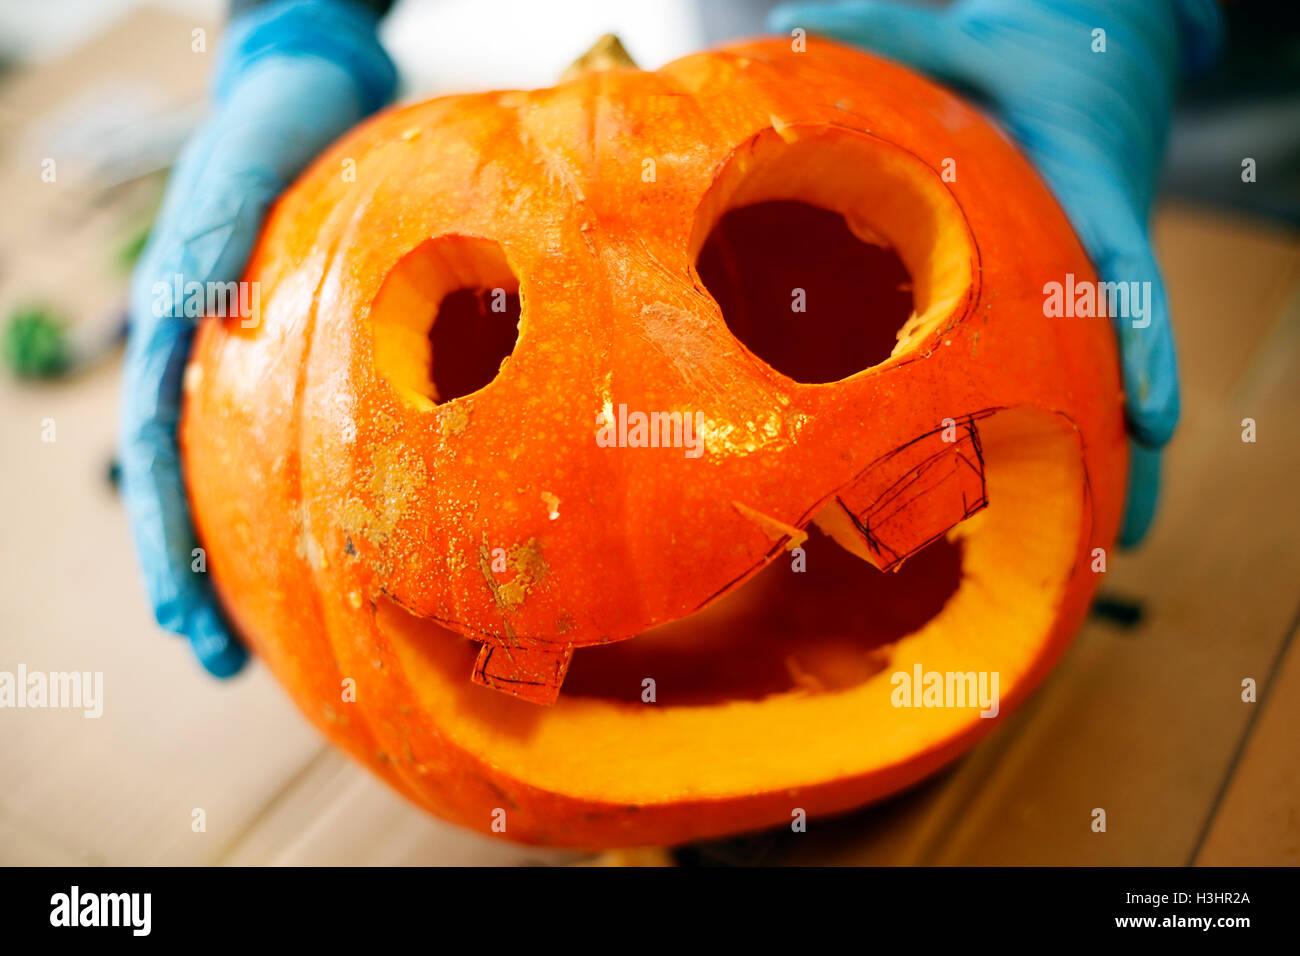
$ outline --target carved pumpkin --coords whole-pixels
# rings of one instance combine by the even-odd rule
[[[996,673],[1002,714],[1025,696],[1063,650],[1094,592],[1093,549],[1108,547],[1117,529],[1126,463],[1116,349],[1105,321],[1045,319],[1043,283],[1095,275],[1067,221],[1026,160],[987,122],[951,94],[903,68],[824,42],[761,41],[688,57],[655,72],[619,69],[584,74],[553,89],[448,97],[380,114],[339,142],[277,203],[245,276],[260,286],[259,323],[205,322],[192,355],[182,440],[196,523],[229,618],[317,726],[412,800],[453,822],[515,840],[591,847],[676,842],[848,809],[901,789],[957,755],[992,725],[974,704],[940,707],[900,698],[901,675]]]

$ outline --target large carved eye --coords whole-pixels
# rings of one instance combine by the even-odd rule
[[[780,372],[801,383],[835,382],[887,359],[896,343],[898,332],[912,312],[911,279],[894,249],[854,234],[842,213],[787,198],[728,209],[710,232],[696,264],[706,290],[715,298],[731,331],[752,352]]]
[[[718,303],[728,327],[753,354],[797,383],[834,383],[881,363],[947,319],[968,294],[973,279],[970,265],[974,252],[963,216],[937,174],[905,151],[860,133],[825,128],[765,130],[735,152],[700,206],[692,243],[699,280]]]

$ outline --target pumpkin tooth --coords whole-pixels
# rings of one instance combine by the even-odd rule
[[[785,550],[792,550],[802,546],[806,541],[808,536],[806,531],[763,513],[740,502],[733,500],[732,505],[740,514],[754,522],[773,540],[784,542]]]
[[[832,499],[813,519],[821,529],[843,546],[883,571],[896,570],[906,559],[962,521],[987,506],[983,456],[973,416],[952,420],[877,460]]]
[[[548,706],[555,703],[572,658],[572,645],[547,645],[518,642],[512,646],[488,643],[482,645],[471,676],[472,681],[529,702]]]

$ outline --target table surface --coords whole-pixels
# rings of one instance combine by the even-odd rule
[[[1167,457],[1163,505],[1144,548],[1112,557],[1102,593],[1143,604],[1135,627],[1094,616],[1040,690],[962,761],[903,796],[836,820],[814,821],[806,834],[775,833],[700,847],[694,854],[738,862],[1180,864],[1300,863],[1300,654],[1294,642],[1300,608],[1300,308],[1300,237],[1254,223],[1185,208],[1162,208],[1154,224],[1177,330],[1184,387],[1184,417]],[[104,476],[115,438],[117,357],[70,382],[34,387],[0,379],[1,498],[8,510],[0,578],[0,670],[103,671],[105,711],[97,721],[67,710],[0,710],[0,863],[460,864],[565,862],[576,855],[518,846],[456,829],[422,814],[322,741],[261,666],[226,684],[204,677],[183,644],[158,632],[145,605],[120,503]],[[1249,676],[1259,684],[1257,702],[1242,702],[1241,681]],[[1106,833],[1090,829],[1095,806],[1107,809]],[[1257,442],[1241,441],[1242,419],[1257,422]],[[56,421],[56,441],[40,440],[46,419]],[[206,814],[203,833],[190,826],[196,807]],[[3,200],[18,202],[11,182]]]

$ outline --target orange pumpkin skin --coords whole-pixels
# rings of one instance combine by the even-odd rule
[[[584,747],[546,742],[595,706],[562,697],[550,710],[470,682],[471,651],[454,692],[429,676],[462,651],[417,650],[447,629],[496,647],[563,649],[628,638],[687,615],[771,562],[793,535],[891,452],[955,419],[1026,406],[1066,421],[1081,471],[1066,565],[1039,641],[1006,657],[1001,712],[1012,710],[1058,658],[1083,617],[1096,584],[1090,554],[1111,544],[1119,524],[1126,460],[1116,349],[1107,320],[1044,318],[1044,282],[1095,274],[1063,214],[1029,164],[988,122],[945,90],[898,66],[816,39],[804,54],[775,39],[689,56],[655,72],[616,70],[584,76],[550,90],[447,97],[379,114],[325,153],[275,207],[244,277],[260,286],[260,322],[246,330],[237,319],[204,322],[192,355],[181,438],[196,525],[228,617],[319,729],[409,798],[445,819],[487,833],[503,809],[508,840],[589,847],[669,843],[789,822],[794,807],[814,815],[842,811],[901,790],[959,754],[996,721],[971,719],[871,765],[803,783],[755,785],[752,769],[738,770],[735,792],[709,791],[706,761],[655,794],[644,785],[632,797],[593,760],[566,785],[530,766],[527,747]],[[702,204],[729,164],[742,177],[746,151],[775,156],[789,143],[882,159],[894,177],[960,212],[940,259],[968,256],[948,310],[886,362],[832,386],[792,383],[737,343],[694,272]],[[525,307],[517,345],[494,382],[474,394],[439,405],[411,400],[376,356],[377,302],[390,276],[436,237],[475,237],[500,243]],[[631,408],[701,410],[710,427],[703,456],[623,454],[595,443],[593,417],[611,402]],[[490,571],[483,556],[499,546],[511,555],[509,572]],[[923,534],[931,519],[922,503],[909,515]],[[355,681],[355,703],[342,700],[344,679]],[[864,734],[850,725],[814,733]],[[819,187],[801,181],[794,199]],[[354,159],[355,181],[339,174]],[[951,159],[956,179],[939,177]]]

